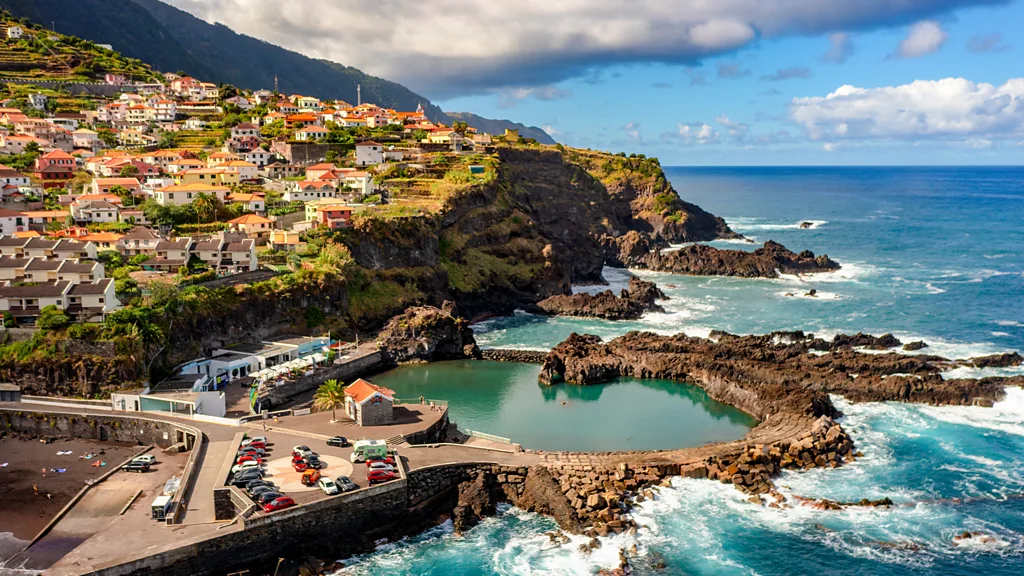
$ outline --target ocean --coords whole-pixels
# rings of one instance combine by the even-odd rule
[[[1024,391],[1014,388],[996,407],[937,407],[888,403],[853,404],[835,397],[844,425],[865,457],[841,469],[783,473],[776,481],[785,495],[846,500],[889,497],[898,504],[890,509],[854,508],[824,512],[800,506],[779,510],[752,505],[733,487],[708,481],[679,479],[634,512],[641,529],[637,535],[606,537],[601,548],[586,556],[576,549],[582,540],[557,548],[543,533],[556,527],[548,518],[509,508],[458,538],[448,524],[349,561],[342,574],[474,575],[479,574],[589,574],[617,565],[619,548],[637,546],[635,573],[685,575],[857,574],[864,575],[984,574],[991,576],[1024,574]],[[930,346],[920,352],[960,358],[1024,348],[1024,168],[670,168],[665,170],[681,197],[725,218],[733,229],[758,243],[718,242],[713,244],[750,250],[769,238],[794,249],[826,253],[843,265],[837,273],[776,279],[690,278],[650,272],[632,272],[657,282],[669,296],[663,312],[632,322],[537,317],[523,313],[475,325],[481,346],[547,350],[575,331],[610,338],[634,329],[705,336],[713,328],[741,334],[800,329],[826,338],[841,332],[893,333],[904,341],[923,340]],[[957,369],[952,376],[1022,373],[1018,369]],[[628,271],[606,269],[606,278],[615,290],[628,282]],[[986,537],[959,541],[953,537],[966,531],[984,533]]]

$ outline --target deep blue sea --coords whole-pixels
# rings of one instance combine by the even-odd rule
[[[555,527],[547,518],[511,509],[456,538],[448,524],[406,541],[384,545],[374,554],[357,558],[344,574],[474,575],[479,574],[591,574],[616,565],[619,547],[638,546],[637,574],[752,575],[821,574],[879,575],[978,574],[989,576],[1024,575],[1024,391],[1010,388],[1007,399],[993,408],[835,402],[846,413],[842,422],[866,457],[841,469],[786,473],[776,480],[784,494],[849,500],[888,496],[898,503],[894,508],[817,511],[805,507],[777,510],[752,505],[730,486],[702,480],[678,480],[634,513],[643,528],[635,537],[614,536],[590,556],[577,552],[579,542],[557,548],[542,533]],[[773,280],[681,277],[658,273],[634,272],[659,283],[670,297],[665,311],[632,323],[538,317],[522,314],[475,325],[482,346],[548,349],[574,331],[613,337],[633,329],[700,335],[716,328],[743,334],[796,328],[828,337],[840,332],[892,332],[905,341],[922,339],[931,345],[922,352],[958,358],[1024,348],[1024,168],[679,168],[666,171],[681,197],[725,218],[734,229],[759,243],[772,238],[792,249],[826,253],[844,266],[836,273]],[[949,376],[1021,373],[1021,369],[959,370]],[[627,282],[629,271],[605,270],[614,289]],[[985,538],[956,543],[954,536],[965,531],[985,532]],[[659,558],[667,566],[659,572],[644,563]],[[732,242],[715,245],[752,249],[755,245]]]

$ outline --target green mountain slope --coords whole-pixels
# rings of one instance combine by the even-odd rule
[[[463,121],[483,132],[494,134],[502,134],[506,128],[519,130],[519,135],[526,138],[532,138],[543,144],[555,144],[555,140],[542,129],[535,126],[528,126],[508,120],[495,120],[482,117],[476,114],[465,112],[449,112],[448,115],[454,119]]]
[[[204,80],[229,84],[248,89],[273,88],[275,74],[281,91],[356,102],[356,85],[362,85],[362,100],[401,110],[413,110],[422,102],[430,119],[448,122],[452,119],[428,99],[397,83],[366,74],[357,69],[326,60],[314,59],[249,36],[238,34],[222,24],[211,24],[158,0],[0,0],[0,7],[10,10],[14,15],[55,27],[60,32],[111,45],[126,56],[139,59],[164,72],[183,71]],[[506,128],[516,128],[511,122],[493,121],[487,131],[500,133]],[[527,136],[546,142],[553,142],[541,131]]]

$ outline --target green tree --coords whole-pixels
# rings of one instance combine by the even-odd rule
[[[191,203],[193,206],[197,214],[197,223],[206,217],[208,217],[213,214],[217,207],[217,198],[211,194],[204,192],[199,192]]]
[[[332,164],[336,162],[338,158],[338,153],[334,150],[328,150],[325,155],[325,161]]]
[[[457,121],[453,123],[452,128],[456,133],[463,135],[467,132],[468,128],[468,124],[463,121]]]
[[[36,323],[39,328],[43,330],[57,330],[67,327],[71,322],[71,318],[62,310],[53,305],[47,305],[40,311],[40,315]]]
[[[112,148],[118,146],[119,142],[117,137],[110,128],[102,127],[96,131],[101,142],[107,147]]]
[[[332,421],[336,421],[336,408],[344,402],[345,398],[344,387],[335,379],[331,379],[326,381],[318,387],[313,399],[313,405],[316,410],[325,410],[330,409],[332,412]]]
[[[119,172],[119,177],[126,178],[135,177],[139,175],[139,170],[137,166],[129,164],[121,168]]]
[[[134,206],[135,202],[135,198],[129,189],[119,185],[110,188],[110,193],[117,195],[121,199],[124,206]]]

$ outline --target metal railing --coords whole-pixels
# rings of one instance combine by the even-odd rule
[[[486,433],[484,432],[469,430],[465,430],[464,433],[470,436],[501,443],[508,444],[513,444],[512,440],[508,438]]]
[[[395,398],[393,402],[394,405],[428,405],[432,404],[436,406],[448,407],[449,403],[447,400],[442,400],[421,398],[417,397],[418,398]]]

